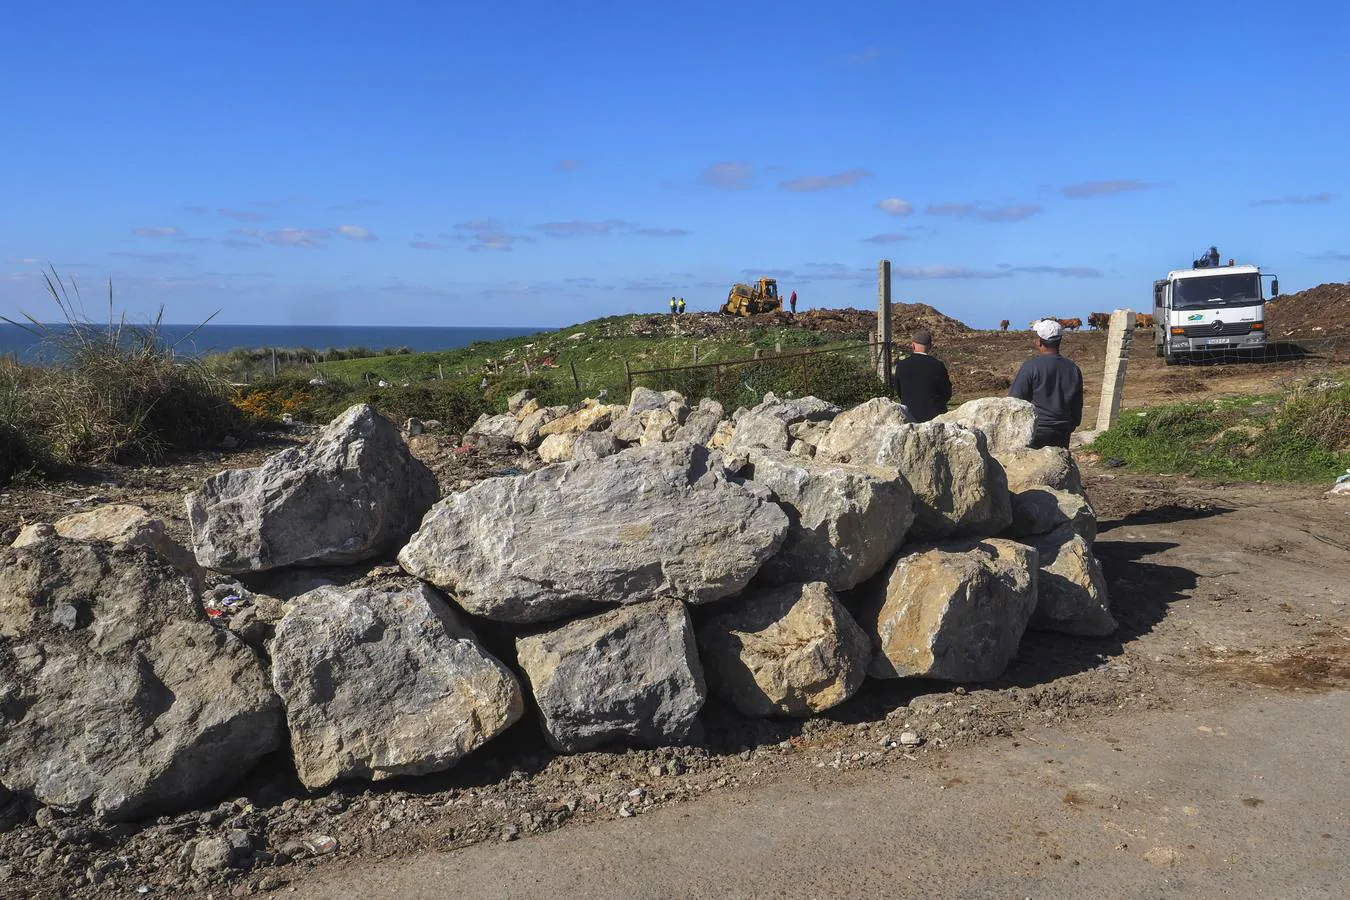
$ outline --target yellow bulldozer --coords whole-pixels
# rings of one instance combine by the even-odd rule
[[[770,278],[760,278],[756,284],[737,283],[731,288],[727,300],[720,308],[721,314],[740,316],[746,316],[779,311],[782,305],[782,301],[779,295],[776,279]]]

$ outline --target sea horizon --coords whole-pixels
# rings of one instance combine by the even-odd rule
[[[162,340],[183,355],[202,356],[228,352],[233,349],[302,348],[318,351],[362,346],[374,351],[407,347],[412,352],[430,352],[453,349],[475,343],[530,335],[554,329],[545,326],[319,325],[233,325],[209,323],[205,325],[161,323],[158,327]],[[44,362],[53,359],[56,353],[40,336],[21,326],[0,322],[0,356],[13,356],[21,362]],[[64,322],[43,325],[58,331],[70,328]],[[103,328],[108,326],[93,322],[93,327]],[[139,323],[128,323],[128,327],[137,327]]]

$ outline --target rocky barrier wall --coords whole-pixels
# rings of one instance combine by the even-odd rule
[[[139,507],[107,507],[27,529],[0,556],[0,807],[34,803],[115,821],[157,815],[211,802],[265,755],[288,745],[302,784],[314,790],[340,779],[382,779],[444,771],[469,754],[492,754],[494,738],[528,715],[558,753],[611,745],[656,746],[700,740],[700,712],[711,692],[747,717],[806,717],[824,712],[862,690],[867,679],[924,678],[966,683],[996,678],[1014,657],[1028,627],[1099,636],[1115,630],[1100,566],[1091,553],[1097,523],[1068,450],[1028,448],[1035,419],[1030,404],[1011,399],[975,400],[931,423],[913,424],[901,404],[878,398],[846,411],[813,397],[775,398],[727,415],[719,404],[638,388],[625,405],[542,407],[526,394],[512,398],[509,414],[480,419],[465,440],[518,445],[539,454],[536,470],[487,479],[442,496],[430,471],[411,455],[398,429],[364,405],[347,410],[304,448],[285,450],[258,467],[213,475],[187,498],[193,548],[181,548]]]

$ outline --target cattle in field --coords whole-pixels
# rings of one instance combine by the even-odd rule
[[[1093,312],[1088,315],[1087,323],[1090,328],[1094,330],[1104,329],[1109,327],[1111,314],[1106,312]]]
[[[1152,328],[1154,323],[1152,314],[1137,313],[1135,319],[1135,324],[1137,329],[1141,329]]]
[[[1008,331],[1010,324],[1009,320],[1000,320],[1000,331],[1004,332]]]
[[[1075,331],[1082,327],[1082,322],[1081,318],[1073,317],[1074,318],[1059,319],[1057,320],[1064,330]]]

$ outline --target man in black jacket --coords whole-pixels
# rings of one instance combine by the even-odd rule
[[[893,385],[903,403],[916,422],[926,422],[945,412],[952,395],[952,387],[946,366],[939,360],[929,354],[934,339],[929,329],[920,329],[914,333],[912,340],[913,353],[897,362],[894,367]]]
[[[1062,328],[1055,320],[1047,319],[1034,323],[1036,355],[1023,363],[1007,394],[1030,402],[1035,406],[1035,430],[1031,448],[1039,448],[1047,446],[1068,447],[1070,435],[1081,422],[1083,401],[1083,381],[1081,372],[1077,365],[1060,355]]]

